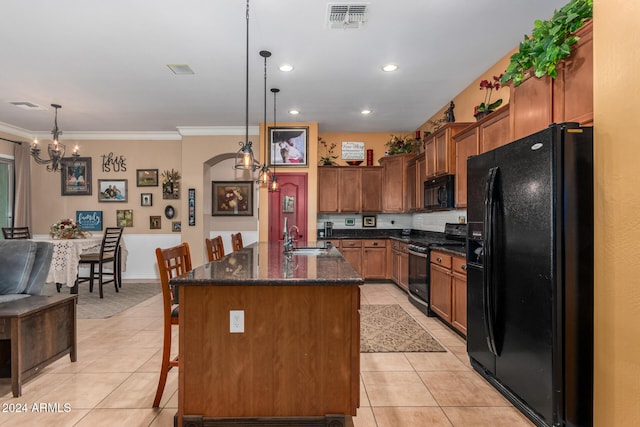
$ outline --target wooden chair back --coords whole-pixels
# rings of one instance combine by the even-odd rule
[[[189,246],[186,242],[179,245],[165,249],[157,248],[156,253],[157,263],[161,282],[163,301],[164,327],[163,352],[160,376],[153,404],[154,408],[159,407],[160,401],[165,387],[168,371],[172,368],[178,366],[178,356],[171,358],[171,343],[172,333],[171,329],[172,325],[178,325],[179,321],[179,316],[178,307],[173,307],[175,299],[173,291],[169,285],[169,280],[174,277],[184,274],[191,270],[192,265]]]
[[[209,262],[211,262],[220,259],[225,256],[224,248],[222,238],[221,236],[217,236],[211,239],[205,237],[205,243]]]
[[[2,227],[2,231],[3,233],[4,239],[31,239],[31,235],[29,227]]]
[[[240,232],[231,235],[232,248],[234,252],[243,249],[243,243],[242,236]]]

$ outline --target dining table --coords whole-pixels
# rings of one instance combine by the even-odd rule
[[[61,285],[71,288],[75,287],[77,278],[80,258],[81,254],[94,253],[99,253],[103,236],[101,235],[93,235],[83,238],[66,239],[48,238],[35,238],[31,240],[51,242],[53,245],[53,253],[50,268],[46,280],[47,283],[55,283],[59,288]],[[126,264],[127,250],[123,239],[121,239],[117,259],[117,266],[113,266],[121,272],[126,270]]]

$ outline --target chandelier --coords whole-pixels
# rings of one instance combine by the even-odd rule
[[[31,146],[31,154],[37,164],[47,165],[47,170],[51,172],[56,172],[60,170],[62,165],[62,162],[65,158],[66,146],[58,141],[63,132],[58,129],[57,119],[58,109],[63,108],[58,104],[50,104],[55,110],[54,129],[51,131],[53,138],[52,142],[47,145],[48,158],[43,159],[40,155],[41,151],[38,145],[37,139],[36,138]],[[75,164],[76,159],[80,156],[78,152],[78,147],[76,146],[72,154],[72,160]]]
[[[233,168],[237,169],[254,171],[261,167],[255,162],[252,147],[252,143],[249,139],[249,0],[247,0],[246,5],[246,63],[245,110],[245,141],[239,141],[240,148],[236,154],[236,158]]]

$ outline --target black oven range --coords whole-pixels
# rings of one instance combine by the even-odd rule
[[[447,223],[445,226],[444,238],[432,238],[421,241],[413,241],[408,245],[409,257],[409,278],[408,282],[409,290],[409,298],[410,302],[428,316],[431,317],[436,315],[431,311],[429,304],[430,284],[430,259],[429,257],[431,248],[454,247],[464,248],[467,231],[467,224]]]

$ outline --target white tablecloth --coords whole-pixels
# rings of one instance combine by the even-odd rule
[[[46,281],[48,283],[59,283],[73,288],[78,272],[78,267],[81,253],[94,253],[99,252],[102,240],[102,236],[92,236],[84,239],[33,239],[39,241],[47,241],[53,243],[54,249],[51,264]],[[123,238],[120,241],[122,271],[126,271],[126,262],[127,252]]]

